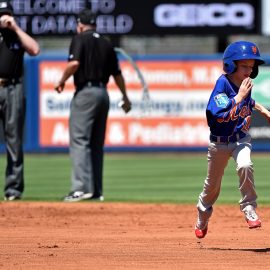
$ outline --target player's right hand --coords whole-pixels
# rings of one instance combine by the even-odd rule
[[[56,84],[54,88],[56,92],[60,93],[63,92],[65,84],[65,83],[58,82],[60,83]]]
[[[249,77],[245,79],[244,79],[241,84],[239,90],[238,94],[244,99],[250,92],[253,86],[253,82],[251,78]]]

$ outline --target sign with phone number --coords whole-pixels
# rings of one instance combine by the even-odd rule
[[[222,71],[220,61],[195,60],[191,61],[172,61],[168,60],[158,61],[144,60],[137,63],[149,87],[150,101],[150,106],[147,111],[143,111],[142,87],[136,73],[127,61],[120,61],[121,69],[125,79],[129,97],[132,102],[132,111],[126,115],[117,105],[121,98],[121,93],[111,79],[108,85],[110,98],[110,106],[105,145],[109,147],[200,147],[208,145],[209,131],[205,117],[205,109],[212,89],[216,79]],[[42,61],[39,66],[39,146],[44,147],[67,147],[69,140],[68,123],[70,103],[74,92],[72,77],[67,81],[64,92],[60,95],[53,90],[54,86],[66,65],[66,61]]]

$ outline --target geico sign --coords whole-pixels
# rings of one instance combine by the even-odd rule
[[[254,20],[254,10],[253,6],[247,3],[220,4],[216,3],[210,4],[162,4],[155,7],[154,12],[154,20],[155,24],[161,27],[171,27],[182,26],[186,27],[201,26],[210,26],[217,27],[229,25],[234,26],[243,26],[248,27],[253,24]]]

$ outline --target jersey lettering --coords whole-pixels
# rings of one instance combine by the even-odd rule
[[[230,114],[230,119],[233,121],[237,120],[238,116],[237,113],[237,109],[238,109],[236,105],[231,111]]]
[[[237,106],[233,107],[233,109],[229,112],[227,117],[225,117],[217,119],[218,122],[220,123],[225,122],[229,122],[230,120],[234,120],[233,121],[237,119],[238,118],[235,116],[235,115],[237,107],[235,107]],[[236,117],[236,119],[233,118],[235,118]]]
[[[248,132],[250,127],[251,121],[251,116],[250,115],[245,118],[243,126],[241,130],[244,132]]]
[[[251,111],[247,106],[243,106],[240,110],[239,114],[237,114],[237,110],[238,108],[236,105],[230,112],[228,116],[229,117],[223,118],[219,118],[216,120],[220,123],[224,122],[235,121],[240,117],[244,119],[245,117],[246,119],[251,115]]]
[[[241,118],[245,118],[247,116],[251,114],[251,112],[250,110],[247,106],[243,106],[239,114],[239,115]]]

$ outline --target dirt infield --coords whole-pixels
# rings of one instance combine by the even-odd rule
[[[0,202],[0,231],[1,235],[0,264],[0,269],[35,269],[51,269],[55,270],[82,269],[138,270],[143,269],[179,269],[184,270],[237,269],[270,269],[270,209],[266,207],[258,208],[263,224],[262,229],[249,230],[237,205],[233,206],[216,206],[207,237],[199,242],[195,237],[193,230],[196,214],[195,205],[151,204],[95,203],[52,203],[22,202]]]

